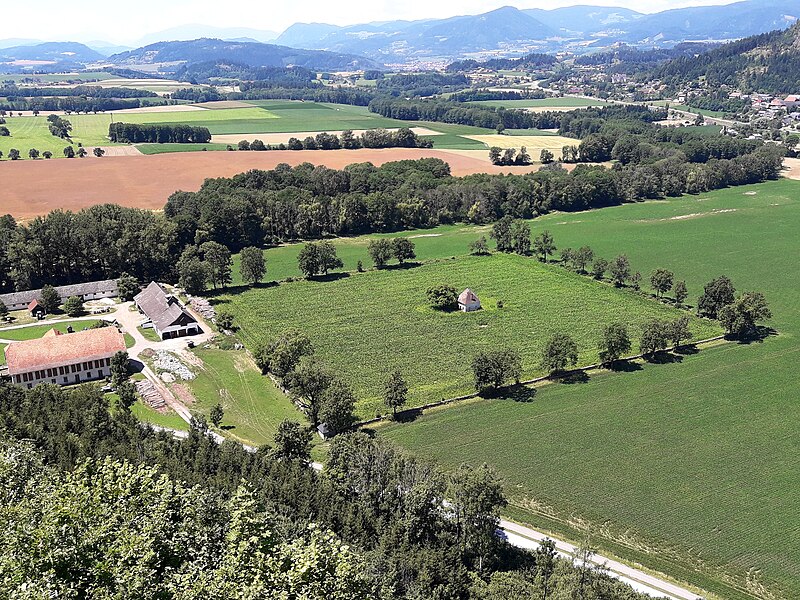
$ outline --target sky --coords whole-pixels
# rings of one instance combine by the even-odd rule
[[[11,2],[2,8],[2,19],[5,24],[4,37],[40,39],[51,41],[79,41],[102,40],[118,43],[133,44],[145,35],[187,24],[201,24],[225,27],[246,27],[280,32],[295,22],[320,22],[342,25],[400,19],[441,18],[464,14],[477,14],[507,5],[519,8],[547,8],[583,4],[627,7],[644,13],[696,5],[725,4],[734,0],[439,0],[435,2],[416,0],[228,0],[139,0],[135,2],[109,2],[105,0],[38,0],[33,7],[23,2]]]

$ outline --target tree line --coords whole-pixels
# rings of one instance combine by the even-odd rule
[[[135,98],[159,98],[157,93],[145,90],[119,87],[105,87],[81,85],[73,87],[25,87],[21,88],[15,85],[2,85],[0,89],[0,97],[4,97],[11,101],[18,99],[28,99],[42,97],[77,97],[101,99],[112,98],[120,99]]]
[[[208,128],[181,124],[134,124],[117,122],[109,124],[109,138],[112,142],[123,143],[207,143],[211,141],[211,134]]]
[[[66,97],[44,97],[28,98],[15,97],[13,100],[9,98],[0,102],[0,110],[11,111],[27,111],[52,112],[62,111],[66,113],[94,113],[161,105],[167,102],[160,98],[100,98],[77,96],[68,96]]]
[[[345,130],[339,135],[322,132],[314,136],[309,136],[301,140],[293,136],[285,143],[271,145],[265,144],[260,139],[255,139],[251,142],[247,140],[243,140],[238,143],[237,149],[241,151],[297,150],[327,150],[373,148],[433,148],[433,140],[419,137],[415,132],[408,128],[401,128],[395,131],[379,128],[364,131],[359,135],[355,135],[352,130]]]
[[[168,197],[163,215],[111,205],[101,205],[75,212],[57,210],[19,225],[9,215],[0,220],[0,289],[4,291],[117,277],[125,271],[144,281],[155,279],[177,280],[175,259],[186,247],[214,241],[234,252],[249,246],[261,247],[281,242],[429,227],[456,222],[488,224],[507,216],[526,220],[555,210],[569,211],[603,207],[629,201],[704,192],[726,186],[760,182],[778,176],[783,158],[770,146],[761,147],[749,155],[694,164],[671,158],[648,164],[631,164],[611,169],[581,165],[569,172],[554,163],[535,173],[523,175],[479,175],[452,177],[448,165],[439,159],[401,160],[376,167],[370,163],[354,164],[339,170],[305,164],[294,167],[282,164],[270,171],[253,170],[233,177],[207,180],[198,192],[178,192]]]

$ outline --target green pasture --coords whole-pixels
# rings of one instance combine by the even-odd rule
[[[7,344],[0,344],[0,364],[5,364],[5,349],[7,346]]]
[[[572,214],[551,214],[533,222],[533,230],[550,229],[559,247],[589,245],[606,257],[625,252],[644,275],[658,267],[668,268],[687,281],[693,303],[706,281],[725,273],[739,289],[763,291],[771,304],[777,335],[749,344],[730,343],[676,358],[674,363],[637,365],[629,372],[594,375],[584,384],[543,386],[528,404],[499,399],[451,408],[426,415],[414,423],[384,428],[384,434],[415,452],[453,467],[462,462],[490,462],[502,473],[512,503],[507,512],[513,518],[581,541],[588,530],[595,545],[705,588],[723,599],[800,597],[800,538],[795,531],[800,510],[797,424],[800,420],[797,369],[799,359],[800,305],[796,299],[796,258],[800,250],[800,182],[782,180],[705,194]]]
[[[581,365],[597,361],[596,339],[604,325],[613,321],[628,322],[635,336],[644,320],[655,318],[667,319],[679,317],[680,311],[628,290],[617,289],[553,265],[545,265],[533,258],[499,254],[490,256],[447,259],[405,269],[391,269],[361,273],[330,281],[299,281],[215,296],[219,307],[232,311],[241,330],[241,337],[250,348],[290,328],[302,329],[311,339],[320,358],[353,384],[359,400],[358,412],[361,417],[373,416],[377,410],[385,411],[380,396],[386,374],[398,368],[409,382],[411,406],[472,392],[470,363],[479,351],[506,345],[521,352],[524,379],[543,374],[539,364],[541,348],[553,333],[565,331],[578,341]],[[460,290],[470,286],[481,299],[484,309],[473,313],[444,313],[430,309],[427,302],[425,291],[436,284],[450,284]],[[718,327],[709,322],[694,319],[691,329],[695,340],[718,334]]]
[[[413,230],[388,234],[367,235],[349,238],[336,238],[333,242],[337,250],[337,255],[342,259],[345,271],[356,271],[359,259],[365,269],[373,268],[373,264],[368,254],[367,247],[371,239],[380,238],[409,237],[415,245],[415,250],[418,260],[439,259],[469,254],[469,245],[482,235],[487,236],[491,228],[460,225],[447,225],[431,229]],[[304,244],[288,244],[266,250],[267,272],[265,281],[277,281],[292,277],[303,276],[298,267],[297,256]],[[238,254],[233,256],[233,285],[242,285],[242,280],[239,272],[240,261]]]
[[[5,340],[22,341],[40,338],[49,330],[54,329],[66,334],[68,326],[73,326],[74,331],[80,331],[90,327],[98,322],[98,320],[87,319],[89,320],[61,321],[53,322],[43,325],[36,325],[12,329],[6,329],[0,330],[0,338]]]
[[[226,151],[228,145],[215,143],[201,144],[188,144],[174,143],[154,144],[141,144],[137,145],[137,149],[143,154],[149,155],[178,152],[218,151]]]
[[[138,400],[131,408],[132,414],[138,419],[143,422],[166,428],[184,431],[188,430],[189,426],[179,415],[170,409],[165,414],[155,410]]]
[[[87,147],[112,145],[107,138],[109,126],[113,121],[140,124],[184,124],[208,128],[212,135],[238,134],[247,135],[259,134],[372,129],[372,128],[425,127],[445,135],[430,136],[436,148],[471,149],[483,149],[486,145],[466,138],[462,135],[492,133],[492,129],[437,123],[400,121],[381,117],[364,107],[306,102],[274,101],[253,101],[251,107],[207,109],[192,111],[156,112],[113,112],[94,114],[74,114],[66,117],[73,126],[72,137],[74,146],[80,143]],[[12,135],[8,137],[0,137],[0,149],[6,157],[11,148],[19,149],[22,160],[28,160],[28,149],[35,148],[42,152],[49,150],[57,158],[63,158],[63,150],[69,143],[50,134],[47,121],[47,112],[36,117],[30,116],[8,118],[6,124]],[[139,147],[146,154],[182,151],[225,150],[226,144],[144,144]]]
[[[224,417],[221,427],[225,435],[239,441],[253,445],[271,444],[278,425],[284,418],[304,423],[304,417],[294,406],[274,385],[270,379],[261,375],[249,355],[242,351],[211,349],[196,349],[195,353],[204,363],[203,369],[196,369],[197,378],[187,383],[197,401],[191,407],[192,412],[208,416],[212,407],[219,403],[224,407]]]
[[[101,72],[58,73],[52,74],[0,74],[0,80],[5,81],[10,81],[14,83],[26,83],[33,80],[36,83],[53,84],[58,83],[75,82],[79,81],[85,83],[115,79],[117,77],[109,73],[101,71]]]

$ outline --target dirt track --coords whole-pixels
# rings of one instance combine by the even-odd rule
[[[196,191],[206,178],[227,177],[252,169],[270,169],[281,163],[296,165],[305,161],[338,169],[353,163],[369,161],[377,165],[396,160],[430,157],[440,158],[450,164],[452,173],[460,176],[474,173],[529,172],[539,166],[502,168],[489,165],[488,160],[437,150],[394,149],[376,150],[320,151],[218,152],[201,152],[95,158],[43,161],[0,161],[0,214],[11,214],[18,219],[25,220],[57,209],[76,210],[96,204],[109,202],[131,207],[158,209],[163,207],[168,196],[177,190]]]

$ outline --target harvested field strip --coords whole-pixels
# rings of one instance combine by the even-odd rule
[[[394,149],[319,151],[222,152],[189,152],[143,156],[109,157],[79,160],[0,162],[0,176],[3,180],[3,211],[23,220],[47,213],[56,208],[75,210],[96,204],[112,202],[127,206],[151,209],[162,209],[169,195],[177,190],[196,191],[206,178],[231,176],[252,169],[271,169],[281,163],[296,165],[307,162],[339,169],[353,163],[370,162],[379,165],[389,161],[435,157],[449,163],[453,174],[528,172],[537,167],[519,167],[503,168],[490,165],[487,160],[461,156],[438,150]],[[70,181],[70,186],[64,186],[63,181]]]

